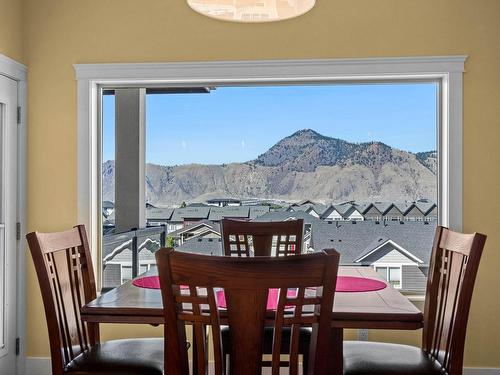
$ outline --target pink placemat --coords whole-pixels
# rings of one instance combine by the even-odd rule
[[[362,292],[377,291],[386,288],[386,283],[375,279],[346,276],[339,276],[337,279],[336,292]],[[133,280],[132,284],[138,287],[152,289],[160,289],[159,276],[145,276]],[[277,293],[277,289],[270,289],[269,298],[274,298],[274,302],[270,304],[275,306],[276,306]],[[185,286],[181,286],[182,289],[188,288]],[[269,299],[268,301],[268,306],[270,305]],[[289,295],[289,297],[294,297]]]
[[[146,277],[142,277],[132,280],[132,284],[137,287],[149,289],[160,289],[160,283],[159,276],[144,276]],[[189,289],[189,287],[185,285],[181,285],[181,289]]]
[[[382,281],[374,279],[348,276],[338,276],[336,286],[336,292],[363,292],[376,291],[381,290],[387,287],[386,283]]]

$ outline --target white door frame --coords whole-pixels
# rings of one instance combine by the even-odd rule
[[[100,195],[100,151],[101,145],[100,92],[103,87],[181,86],[217,86],[271,84],[343,83],[435,81],[440,82],[439,99],[440,112],[438,116],[439,130],[438,134],[440,167],[438,171],[438,188],[439,224],[461,231],[462,225],[462,81],[466,56],[456,56],[406,57],[384,58],[305,60],[231,61],[164,63],[75,64],[78,104],[78,166],[78,194],[78,223],[86,225],[97,277],[100,286],[100,236],[101,232]]]
[[[17,336],[20,340],[19,355],[17,358],[17,374],[25,374],[25,363],[26,353],[25,349],[26,339],[26,261],[25,257],[26,251],[26,241],[24,240],[26,231],[26,187],[27,135],[27,67],[21,63],[17,62],[6,56],[0,54],[0,74],[12,79],[18,82],[18,105],[21,109],[21,117],[18,126],[18,198],[17,221],[20,225],[20,238],[17,242],[17,315],[18,319],[17,324]]]

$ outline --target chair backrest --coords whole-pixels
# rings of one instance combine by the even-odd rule
[[[221,316],[228,319],[221,322],[230,326],[230,374],[247,375],[260,374],[262,365],[262,346],[265,323],[274,325],[272,364],[272,375],[279,374],[282,327],[291,327],[289,372],[293,375],[298,373],[298,351],[299,329],[304,325],[313,327],[308,374],[325,374],[331,329],[331,319],[339,258],[339,254],[334,250],[291,257],[219,257],[177,252],[172,249],[161,249],[156,253],[165,317],[165,373],[183,375],[189,374],[185,330],[186,323],[192,325],[198,351],[198,374],[206,374],[205,361],[207,357],[207,346],[205,342],[205,326],[211,326],[215,364],[215,374],[223,375],[225,366],[222,352],[220,328]],[[268,292],[271,287],[280,289],[276,311],[267,311]],[[217,303],[217,294],[223,289],[228,310],[219,310]]]
[[[462,374],[463,354],[468,316],[475,280],[486,236],[478,233],[470,234],[457,233],[445,228],[438,226],[436,230],[429,270],[424,317],[424,326],[422,347],[430,355],[439,361],[448,374],[457,375]]]
[[[302,219],[279,222],[253,222],[224,219],[221,222],[222,241],[223,239],[224,255],[229,256],[283,256],[302,254],[303,230],[304,224]]]
[[[56,233],[45,233],[33,232],[26,235],[34,263],[41,291],[49,334],[53,375],[63,374],[66,365],[73,359],[85,350],[99,342],[98,324],[82,322],[80,314],[80,308],[87,303],[96,298],[96,289],[90,253],[85,228],[82,224],[70,230]]]

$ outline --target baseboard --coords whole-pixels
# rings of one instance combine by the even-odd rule
[[[51,367],[50,358],[44,357],[27,357],[25,366],[26,372],[24,375],[51,375]],[[464,368],[463,375],[500,375],[500,368]],[[213,368],[211,372],[209,368],[209,373],[213,373]],[[267,374],[264,370],[262,374]]]

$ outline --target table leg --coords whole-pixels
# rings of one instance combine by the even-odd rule
[[[331,328],[330,342],[329,349],[330,352],[328,358],[328,374],[335,375],[343,375],[343,328],[336,328]]]

